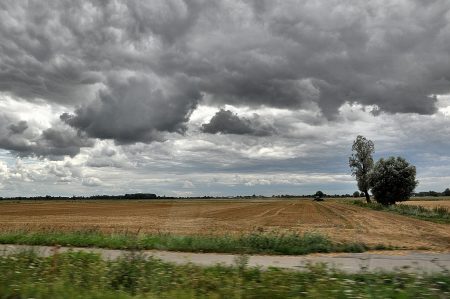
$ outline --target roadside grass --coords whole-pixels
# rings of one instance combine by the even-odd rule
[[[413,274],[400,271],[389,273],[384,272],[372,273],[362,271],[357,274],[348,274],[321,266],[310,266],[304,271],[296,271],[271,268],[264,270],[247,266],[247,260],[244,256],[236,261],[234,266],[217,265],[206,267],[191,265],[176,265],[153,258],[146,258],[138,252],[127,254],[115,260],[102,260],[100,256],[92,253],[74,252],[61,253],[48,257],[40,257],[30,250],[0,257],[0,298],[159,298],[329,298],[448,298],[450,294],[450,277],[448,273],[436,274]]]
[[[431,209],[426,208],[422,206],[416,205],[405,205],[399,204],[386,206],[378,203],[366,203],[360,200],[354,200],[349,203],[362,207],[369,208],[375,210],[392,212],[397,214],[409,216],[423,220],[432,221],[432,222],[450,224],[450,212],[448,208],[444,207],[435,207]]]
[[[162,233],[149,235],[134,233],[105,233],[95,230],[86,230],[70,232],[46,231],[35,232],[29,231],[13,231],[0,233],[0,244],[7,244],[45,245],[52,246],[94,247],[114,249],[151,249],[190,252],[244,253],[249,254],[274,254],[297,255],[312,253],[341,252],[364,252],[370,248],[363,243],[338,243],[331,241],[328,237],[315,233],[298,234],[294,233],[254,233],[237,236],[202,235],[182,236]]]

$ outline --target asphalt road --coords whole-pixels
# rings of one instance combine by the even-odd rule
[[[275,267],[299,270],[306,269],[309,264],[325,264],[330,267],[350,273],[355,273],[363,271],[373,272],[376,271],[400,271],[423,273],[450,272],[450,253],[430,253],[415,251],[401,252],[400,250],[387,253],[354,253],[332,254],[315,254],[300,256],[290,256],[248,255],[248,265],[262,268]],[[220,263],[226,265],[233,265],[240,255],[209,253],[193,253],[147,250],[141,252],[147,256],[152,256],[168,262],[179,263],[177,264],[190,263],[206,266],[213,265]],[[42,256],[49,256],[58,252],[65,252],[70,250],[77,251],[92,252],[100,254],[105,259],[115,259],[128,252],[124,250],[116,250],[93,248],[78,248],[39,246],[15,245],[0,245],[0,254],[4,255],[9,254],[23,250],[28,250],[32,249]]]

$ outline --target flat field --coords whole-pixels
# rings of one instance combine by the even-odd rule
[[[183,235],[192,234],[208,234],[231,235],[258,231],[297,232],[316,232],[326,235],[335,241],[361,242],[373,246],[379,244],[415,249],[423,247],[435,250],[450,251],[450,225],[434,223],[386,212],[376,211],[332,200],[322,202],[300,199],[298,200],[217,200],[213,201],[199,200],[157,201],[61,201],[13,202],[0,202],[0,231],[20,230],[35,231],[49,229],[59,231],[67,231],[93,229],[108,232],[170,233]]]
[[[450,200],[437,200],[435,201],[427,200],[425,201],[410,201],[402,202],[402,204],[413,205],[423,206],[423,207],[431,209],[437,207],[441,207],[448,208],[450,211]]]

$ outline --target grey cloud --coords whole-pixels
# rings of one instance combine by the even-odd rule
[[[117,154],[116,150],[110,147],[106,147],[102,148],[101,152],[101,156],[111,157]]]
[[[122,147],[119,148],[115,146],[111,145],[104,145],[98,149],[98,147],[93,149],[89,152],[89,158],[86,160],[85,165],[91,167],[98,168],[107,167],[124,168],[128,166],[132,166],[132,162],[131,164],[126,157],[122,152]]]
[[[40,98],[51,101],[68,104],[85,99],[94,89],[93,84],[100,82],[101,74],[95,70],[90,70],[90,62],[83,59],[78,49],[79,45],[78,41],[63,24],[65,8],[70,10],[69,3],[49,2],[44,3],[37,1],[3,1],[0,5],[0,34],[2,41],[0,45],[0,90],[10,92],[21,97],[31,99]]]
[[[151,62],[152,46],[148,47],[152,40],[173,43],[195,23],[202,6],[202,1],[192,1],[188,4],[180,0],[146,2],[138,1],[130,1],[122,4],[106,1],[87,1],[83,2],[59,1],[42,2],[38,1],[3,1],[0,5],[0,35],[2,39],[0,46],[0,90],[10,92],[21,97],[31,99],[39,98],[67,105],[82,103],[94,96],[97,90],[104,84],[109,73],[117,71],[138,70],[147,71]]]
[[[267,124],[263,124],[259,119],[259,115],[254,114],[252,119],[241,117],[229,110],[220,109],[212,118],[209,123],[202,125],[201,130],[205,133],[215,134],[219,133],[226,134],[251,135],[258,136],[267,136],[271,135],[275,133],[275,129],[271,126]]]
[[[68,127],[57,127],[49,128],[41,132],[35,129],[29,130],[29,122],[16,120],[14,116],[0,114],[0,147],[9,150],[22,157],[28,156],[47,157],[51,159],[57,159],[67,155],[72,157],[76,155],[80,152],[80,148],[85,147],[89,147],[93,145],[93,141],[77,133]]]
[[[308,1],[273,1],[265,3],[268,9],[253,10],[239,3],[243,13],[227,14],[227,7],[222,6],[223,16],[209,24],[209,32],[198,38],[196,51],[175,54],[169,51],[163,54],[164,72],[182,70],[199,77],[203,90],[210,94],[213,101],[223,104],[286,107],[297,108],[309,102],[316,102],[326,116],[333,117],[344,102],[353,101],[368,105],[374,104],[388,112],[409,112],[427,114],[435,112],[435,99],[433,94],[450,92],[448,49],[450,28],[448,22],[449,2],[439,1],[427,4],[393,3],[390,7],[378,2],[331,1],[320,1],[313,5]]]
[[[197,20],[200,12],[204,6],[211,5],[210,1],[200,1],[196,0],[192,1],[174,0],[161,0],[149,2],[145,2],[137,0],[129,1],[128,6],[131,22],[129,22],[128,30],[135,39],[139,39],[152,33],[160,37],[164,42],[171,43],[176,42],[179,38],[187,33]]]
[[[32,151],[39,156],[61,156],[68,155],[72,157],[76,155],[80,152],[80,148],[85,147],[91,147],[95,143],[91,140],[80,134],[76,134],[73,130],[67,129],[60,129],[50,128],[43,131],[41,137],[37,143],[37,149]]]
[[[291,0],[269,1],[184,1],[180,0],[143,2],[134,0],[121,3],[110,1],[3,1],[0,5],[0,90],[28,100],[43,99],[51,103],[64,104],[72,112],[62,115],[63,121],[92,137],[114,140],[119,143],[148,142],[164,139],[165,132],[183,132],[190,113],[205,94],[205,100],[216,106],[227,104],[257,107],[263,106],[295,109],[308,107],[311,103],[317,104],[326,118],[333,119],[346,101],[378,106],[383,112],[431,114],[435,112],[436,94],[450,93],[450,2],[445,0],[427,1],[363,1],[343,0],[297,1]],[[16,126],[11,132],[22,129]],[[115,76],[126,79],[115,80]]]
[[[9,125],[8,128],[10,130],[11,134],[20,134],[24,132],[28,127],[28,125],[26,121],[19,121],[19,122],[14,124],[14,123]]]
[[[103,158],[99,158],[95,159],[91,158],[89,159],[91,160],[87,161],[86,166],[95,168],[112,167],[120,168],[124,166],[123,165],[112,160],[112,159]]]
[[[186,129],[185,123],[188,121],[190,113],[194,110],[201,97],[200,93],[181,78],[172,82],[165,82],[164,86],[159,86],[155,79],[145,76],[121,79],[117,78],[109,80],[109,89],[101,91],[98,98],[94,101],[77,109],[73,115],[65,113],[60,118],[73,127],[87,133],[91,137],[114,140],[120,144],[127,144],[137,142],[149,142],[161,139],[164,132],[174,132],[183,133]]]

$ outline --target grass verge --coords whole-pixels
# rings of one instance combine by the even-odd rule
[[[0,257],[0,298],[177,298],[352,298],[448,298],[450,294],[450,277],[448,273],[430,275],[420,274],[409,274],[404,272],[388,273],[371,273],[347,274],[320,266],[312,266],[304,272],[291,271],[274,268],[263,270],[247,266],[245,258],[238,259],[233,267],[220,265],[205,267],[191,265],[177,265],[150,258],[145,258],[138,253],[132,253],[111,261],[102,260],[98,255],[90,253],[72,252],[59,254],[49,257],[40,257],[32,252],[23,252],[12,255]]]
[[[443,223],[450,224],[450,212],[448,208],[442,207],[435,207],[432,209],[428,209],[422,206],[416,205],[405,205],[399,204],[386,206],[378,203],[366,203],[359,200],[355,200],[350,202],[358,206],[375,210],[393,212],[402,215],[410,216],[418,219],[430,221],[438,223]]]
[[[107,234],[96,231],[85,231],[65,232],[49,231],[37,232],[13,231],[0,233],[0,244],[9,244],[46,245],[52,246],[56,245],[82,247],[96,247],[114,249],[151,249],[192,252],[244,253],[251,254],[276,254],[297,255],[322,252],[362,252],[368,249],[366,245],[359,243],[335,243],[325,236],[315,233],[297,234],[255,233],[238,236],[224,236],[204,235],[182,236],[167,234],[146,235],[126,233],[119,233]]]

